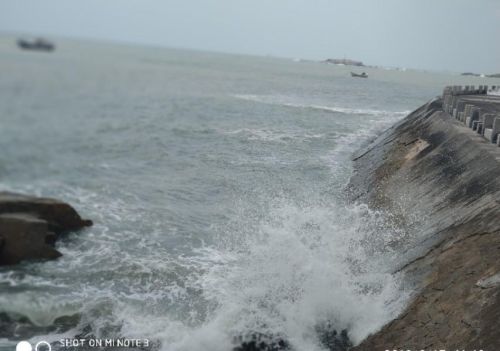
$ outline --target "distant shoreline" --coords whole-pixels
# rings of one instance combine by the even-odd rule
[[[63,40],[104,45],[113,45],[162,49],[179,50],[183,50],[203,53],[207,53],[227,55],[238,57],[244,56],[259,58],[271,58],[285,60],[291,60],[299,62],[324,63],[327,59],[319,57],[312,58],[310,57],[301,57],[300,55],[290,56],[285,56],[261,53],[255,53],[233,52],[221,50],[189,47],[174,45],[168,45],[157,43],[140,42],[109,38],[100,38],[81,36],[70,36],[46,32],[29,32],[0,30],[0,40],[7,37],[15,40],[19,37],[37,37],[42,36],[56,41]],[[370,64],[368,65],[363,63],[360,67],[364,67],[399,70],[403,71],[410,70],[421,72],[440,73],[456,75],[460,75],[463,71],[449,71],[445,69],[433,68],[420,68],[409,66],[397,66],[390,64]],[[500,77],[489,77],[492,78],[500,78]]]

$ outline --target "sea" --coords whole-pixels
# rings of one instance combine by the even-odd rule
[[[0,190],[57,198],[71,203],[83,217],[94,220],[93,227],[63,236],[55,246],[64,256],[52,262],[28,262],[0,269],[0,312],[13,318],[27,317],[38,331],[27,339],[32,344],[42,341],[53,343],[83,335],[112,339],[148,339],[161,351],[230,351],[244,338],[262,334],[285,339],[296,350],[327,350],[317,331],[323,324],[346,331],[354,345],[382,327],[404,309],[412,293],[404,278],[395,273],[394,259],[399,253],[385,244],[403,232],[386,215],[347,198],[345,188],[353,171],[352,153],[419,106],[441,93],[445,84],[493,84],[493,80],[449,73],[370,67],[356,68],[291,58],[249,56],[83,40],[57,39],[57,50],[51,53],[18,50],[13,34],[0,36]],[[12,350],[20,339],[14,335],[0,339],[0,351]],[[350,72],[367,72],[369,79],[351,78]]]

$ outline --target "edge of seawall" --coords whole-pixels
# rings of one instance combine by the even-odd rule
[[[445,93],[444,98],[432,100],[386,131],[354,157],[354,172],[347,189],[352,201],[360,200],[369,204],[371,208],[389,213],[397,224],[407,229],[408,235],[392,243],[399,255],[396,270],[401,271],[414,284],[416,292],[406,309],[400,316],[369,337],[353,350],[360,351],[373,351],[393,349],[428,350],[440,349],[453,350],[495,350],[500,348],[500,211],[500,148],[465,125],[465,103],[450,114],[449,107],[462,101],[478,101],[484,110],[491,112],[491,101],[484,97],[465,94],[451,102]],[[473,117],[478,121],[484,117],[478,114]]]

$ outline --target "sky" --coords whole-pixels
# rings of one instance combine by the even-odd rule
[[[246,54],[321,60],[328,58],[349,58],[363,61],[364,64],[459,72],[500,73],[500,0],[241,0],[0,0],[0,32],[8,32],[110,40],[151,45]]]

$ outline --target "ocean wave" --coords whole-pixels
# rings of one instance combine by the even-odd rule
[[[401,284],[400,276],[392,274],[392,252],[388,252],[387,243],[402,235],[401,230],[385,214],[370,210],[366,205],[347,206],[343,203],[324,203],[312,194],[307,204],[284,197],[271,199],[271,207],[265,216],[244,201],[234,204],[239,209],[237,217],[232,219],[233,225],[221,227],[220,241],[217,245],[204,247],[197,252],[197,262],[191,262],[203,272],[190,282],[192,288],[197,287],[207,304],[208,313],[202,322],[192,326],[164,317],[160,323],[165,327],[156,331],[155,337],[161,340],[165,350],[183,351],[203,348],[207,350],[228,350],[232,348],[232,338],[251,332],[283,336],[298,350],[324,350],[318,340],[315,328],[322,323],[331,323],[339,330],[348,328],[352,342],[357,343],[389,321],[401,311],[409,296]],[[325,158],[325,162],[332,165],[333,177],[343,178],[341,164],[348,168],[350,155],[360,140],[374,135],[397,117],[393,116],[340,137],[339,145]],[[141,327],[141,323],[129,322],[128,330],[136,330]],[[247,130],[234,130],[234,134],[252,132]]]
[[[232,337],[251,332],[285,336],[297,350],[323,350],[315,334],[315,327],[326,320],[339,329],[349,329],[353,342],[358,342],[395,316],[400,310],[407,295],[401,292],[399,278],[383,268],[384,260],[383,246],[394,234],[394,229],[384,225],[380,214],[369,211],[366,206],[345,207],[336,205],[303,207],[294,205],[284,199],[277,202],[267,218],[256,225],[241,219],[241,232],[231,237],[223,235],[226,239],[220,246],[204,249],[206,273],[199,276],[196,283],[205,299],[213,303],[207,320],[200,325],[191,327],[163,319],[161,323],[164,327],[155,336],[163,341],[164,350],[190,350],[203,348],[207,350],[231,349]],[[130,330],[142,327],[140,323],[127,325]],[[373,235],[380,237],[379,243],[367,239]],[[124,318],[130,322],[134,318]]]
[[[310,133],[302,131],[279,131],[268,129],[261,129],[243,128],[239,129],[225,131],[220,131],[222,134],[244,136],[248,140],[254,140],[276,142],[285,142],[291,140],[297,140],[302,141],[318,139],[325,137],[325,133]]]
[[[287,107],[316,110],[328,112],[347,114],[363,115],[382,116],[391,115],[400,116],[404,116],[410,113],[412,111],[392,111],[371,109],[334,106],[329,106],[313,104],[290,102],[284,97],[267,95],[237,94],[232,97],[244,100]]]

